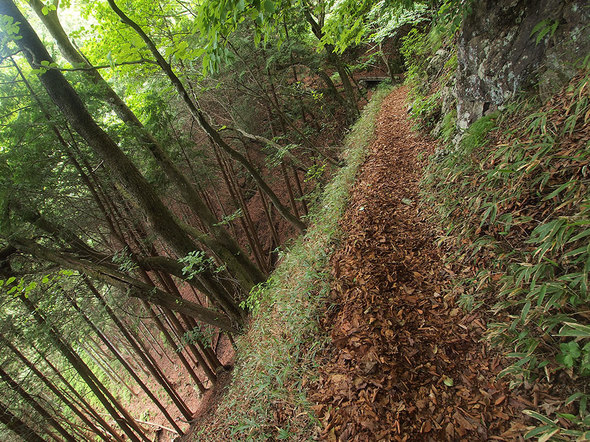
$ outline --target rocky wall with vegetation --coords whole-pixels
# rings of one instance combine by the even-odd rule
[[[590,272],[589,215],[590,96],[588,91],[590,40],[588,31],[590,8],[581,1],[504,1],[473,3],[462,9],[446,3],[427,31],[411,31],[401,48],[405,56],[412,93],[409,110],[418,128],[428,131],[439,140],[439,147],[422,182],[426,199],[437,210],[435,218],[441,227],[440,242],[447,251],[447,261],[459,270],[454,289],[466,309],[479,309],[488,313],[488,337],[506,357],[509,365],[502,373],[525,395],[535,398],[525,412],[532,418],[525,437],[546,440],[587,440],[590,428],[587,387],[590,362],[589,292],[588,277]]]

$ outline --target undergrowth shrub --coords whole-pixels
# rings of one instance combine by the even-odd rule
[[[533,411],[526,412],[541,423],[524,436],[558,440],[590,437],[590,417],[587,406],[590,368],[590,74],[586,69],[544,106],[532,99],[515,101],[503,112],[484,117],[471,126],[456,149],[446,156],[431,163],[423,182],[425,196],[438,210],[437,220],[446,230],[441,242],[448,244],[453,253],[448,260],[474,270],[472,277],[458,278],[456,291],[462,293],[460,301],[466,309],[486,308],[494,315],[495,323],[488,325],[490,340],[505,349],[512,363],[500,375],[510,377],[512,386],[540,378],[552,383],[569,379],[562,388],[566,391],[557,414],[549,417]]]
[[[432,21],[427,28],[413,28],[402,40],[401,52],[407,69],[405,82],[409,87],[409,98],[411,102],[410,115],[415,123],[415,128],[431,132],[442,116],[443,106],[443,98],[442,93],[445,87],[452,85],[457,61],[454,46],[450,43],[457,28],[455,22],[446,18],[441,18],[439,13],[439,17]]]

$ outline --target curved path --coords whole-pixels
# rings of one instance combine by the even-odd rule
[[[361,170],[342,224],[347,237],[330,261],[334,280],[332,289],[333,305],[322,322],[331,334],[332,344],[320,358],[320,378],[311,397],[319,404],[314,407],[324,426],[322,437],[328,441],[427,440],[510,440],[523,429],[520,410],[528,405],[527,401],[509,392],[505,383],[495,379],[501,369],[500,358],[491,353],[480,339],[485,327],[484,320],[476,314],[466,314],[456,304],[452,296],[446,295],[453,272],[444,266],[433,229],[427,220],[428,213],[420,201],[419,181],[426,159],[435,146],[413,134],[406,112],[406,89],[396,90],[385,99],[378,119],[375,137],[367,160]]]

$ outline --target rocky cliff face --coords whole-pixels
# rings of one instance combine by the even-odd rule
[[[461,131],[483,115],[500,107],[522,89],[537,88],[542,97],[546,97],[560,87],[573,76],[579,63],[590,53],[590,4],[585,0],[483,0],[473,2],[473,12],[466,17],[459,34],[457,49],[458,66],[455,87],[457,103],[457,126]]]

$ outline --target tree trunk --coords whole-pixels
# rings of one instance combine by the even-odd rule
[[[104,298],[88,278],[83,278],[86,284],[94,296],[104,308],[108,315],[115,324],[121,333],[127,340],[156,381],[162,386],[168,395],[186,419],[192,418],[192,414],[185,404],[180,398],[172,387],[169,381],[164,377],[156,363],[148,355],[150,354],[141,347],[141,343],[134,338],[129,331],[108,304]]]
[[[166,408],[152,392],[150,388],[145,384],[116,348],[115,348],[107,337],[98,327],[82,310],[74,299],[70,296],[70,303],[78,313],[82,316],[85,321],[111,352],[146,394],[149,398],[160,410],[164,416],[173,427],[177,431],[179,435],[183,434],[182,430],[177,424]]]
[[[206,240],[210,243],[214,243],[225,250],[221,253],[226,256],[227,265],[237,276],[243,278],[244,290],[248,291],[253,285],[263,281],[265,277],[247,257],[238,244],[219,223],[214,215],[200,197],[195,187],[170,158],[158,141],[148,132],[133,112],[103,78],[73,46],[69,40],[58,19],[56,10],[49,11],[46,15],[42,12],[44,6],[40,0],[31,0],[30,3],[37,15],[41,19],[56,41],[62,53],[67,60],[74,65],[82,65],[88,68],[84,71],[92,81],[100,86],[105,96],[105,102],[109,103],[118,116],[129,126],[135,129],[140,142],[148,148],[167,176],[176,187],[195,215],[199,217],[215,237],[216,241]]]
[[[68,344],[64,342],[55,328],[51,326],[48,327],[44,317],[37,309],[31,299],[19,294],[20,300],[35,319],[40,327],[46,331],[53,343],[85,382],[97,398],[103,405],[122,429],[133,442],[149,441],[142,431],[137,425],[134,420],[129,414],[99,380],[79,356]]]
[[[61,425],[57,420],[28,393],[0,366],[0,378],[8,385],[10,389],[14,391],[44,418],[48,421],[48,423],[56,429],[64,438],[67,442],[76,442],[76,439],[65,429]]]
[[[33,347],[37,353],[41,356],[46,364],[65,386],[70,393],[69,395],[75,402],[74,397],[77,399],[77,403],[90,415],[94,418],[103,429],[118,442],[123,442],[123,440],[112,427],[104,419],[80,394],[62,374],[37,348]]]
[[[187,91],[170,66],[159,52],[154,44],[140,26],[123,13],[113,0],[107,0],[113,10],[121,19],[125,23],[135,30],[144,41],[160,67],[168,77],[189,109],[191,113],[205,132],[209,138],[232,158],[242,164],[269,197],[281,215],[295,226],[301,232],[305,231],[306,225],[288,211],[287,207],[283,206],[279,199],[266,183],[252,164],[241,154],[232,148],[224,141],[216,130],[211,125],[201,110],[195,104],[191,99]]]
[[[13,243],[16,247],[25,252],[60,265],[80,272],[103,281],[108,284],[129,292],[129,296],[139,298],[188,315],[221,329],[234,332],[237,330],[227,316],[219,312],[205,308],[188,300],[178,298],[170,294],[149,285],[117,270],[110,266],[98,264],[73,257],[42,246],[30,240],[13,238]]]
[[[59,389],[30,361],[10,342],[4,336],[0,336],[0,341],[14,353],[23,363],[29,369],[65,404],[85,423],[92,432],[100,437],[106,441],[112,440],[108,436],[98,429],[90,419],[77,407],[69,401]]]
[[[0,422],[6,426],[9,429],[19,436],[25,441],[30,442],[47,442],[39,434],[26,423],[12,413],[4,403],[0,402]]]
[[[342,82],[347,100],[347,114],[352,121],[357,118],[359,114],[358,106],[356,100],[356,96],[344,64],[339,56],[336,52],[334,46],[329,44],[325,44],[324,48],[327,54],[328,60],[336,69]],[[306,19],[311,26],[312,32],[320,42],[324,35],[321,24],[311,15],[311,13],[305,5],[303,11]]]
[[[11,0],[0,0],[0,14],[8,16],[19,23],[19,32],[14,41],[23,52],[32,68],[42,70],[38,77],[51,98],[74,128],[101,157],[115,178],[138,203],[145,212],[153,228],[160,236],[181,257],[199,249],[182,226],[160,199],[153,188],[107,133],[98,126],[75,91],[60,71],[43,67],[42,62],[52,63],[53,61],[46,49],[30,25]],[[205,278],[212,275],[199,275],[205,285],[214,293],[216,288]]]

